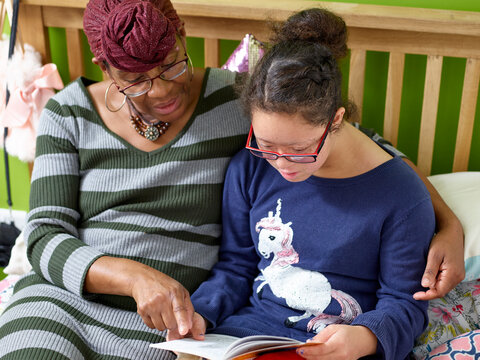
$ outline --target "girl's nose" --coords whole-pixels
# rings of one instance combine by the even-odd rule
[[[295,165],[294,163],[288,160],[284,157],[280,157],[276,160],[272,160],[275,161],[277,163],[277,167],[284,170],[289,168],[294,165]]]

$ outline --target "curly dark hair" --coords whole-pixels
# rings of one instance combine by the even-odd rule
[[[242,105],[250,116],[253,110],[290,114],[299,113],[309,122],[315,125],[325,124],[343,104],[341,89],[342,77],[336,60],[344,57],[347,52],[346,40],[347,32],[345,22],[339,17],[326,9],[314,8],[295,13],[283,23],[274,27],[275,33],[272,39],[270,48],[256,66],[254,72],[243,87],[241,94]]]

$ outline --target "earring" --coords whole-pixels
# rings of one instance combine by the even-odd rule
[[[118,108],[113,110],[109,107],[108,102],[108,95],[110,88],[114,83],[113,81],[107,88],[105,92],[105,99],[104,97],[105,103],[105,107],[111,112],[118,112],[124,105],[126,101],[127,96],[125,95],[122,103]]]
[[[190,67],[191,67],[191,73],[190,82],[193,78],[194,74],[194,69],[193,64],[191,58],[188,54],[187,52],[187,55]]]

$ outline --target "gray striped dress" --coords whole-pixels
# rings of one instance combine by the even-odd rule
[[[244,145],[249,122],[240,110],[232,86],[236,79],[235,73],[216,69],[207,69],[200,99],[189,122],[178,136],[164,147],[149,153],[138,150],[106,128],[95,109],[86,89],[88,82],[84,79],[78,79],[52,98],[43,112],[38,131],[36,160],[32,177],[30,209],[25,235],[28,240],[28,256],[34,270],[18,282],[9,306],[0,318],[0,359],[169,359],[172,354],[149,348],[149,343],[164,341],[164,333],[147,327],[136,312],[136,305],[132,298],[118,296],[86,294],[83,290],[85,275],[91,264],[103,254],[136,260],[167,274],[179,281],[191,292],[205,279],[216,260],[221,230],[221,198],[224,175],[230,157]]]

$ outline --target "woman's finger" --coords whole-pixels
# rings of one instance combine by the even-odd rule
[[[182,290],[181,294],[177,293],[175,294],[172,300],[172,309],[175,320],[176,326],[178,327],[178,331],[180,335],[186,335],[192,326],[193,310],[193,306],[187,293],[186,297]]]

